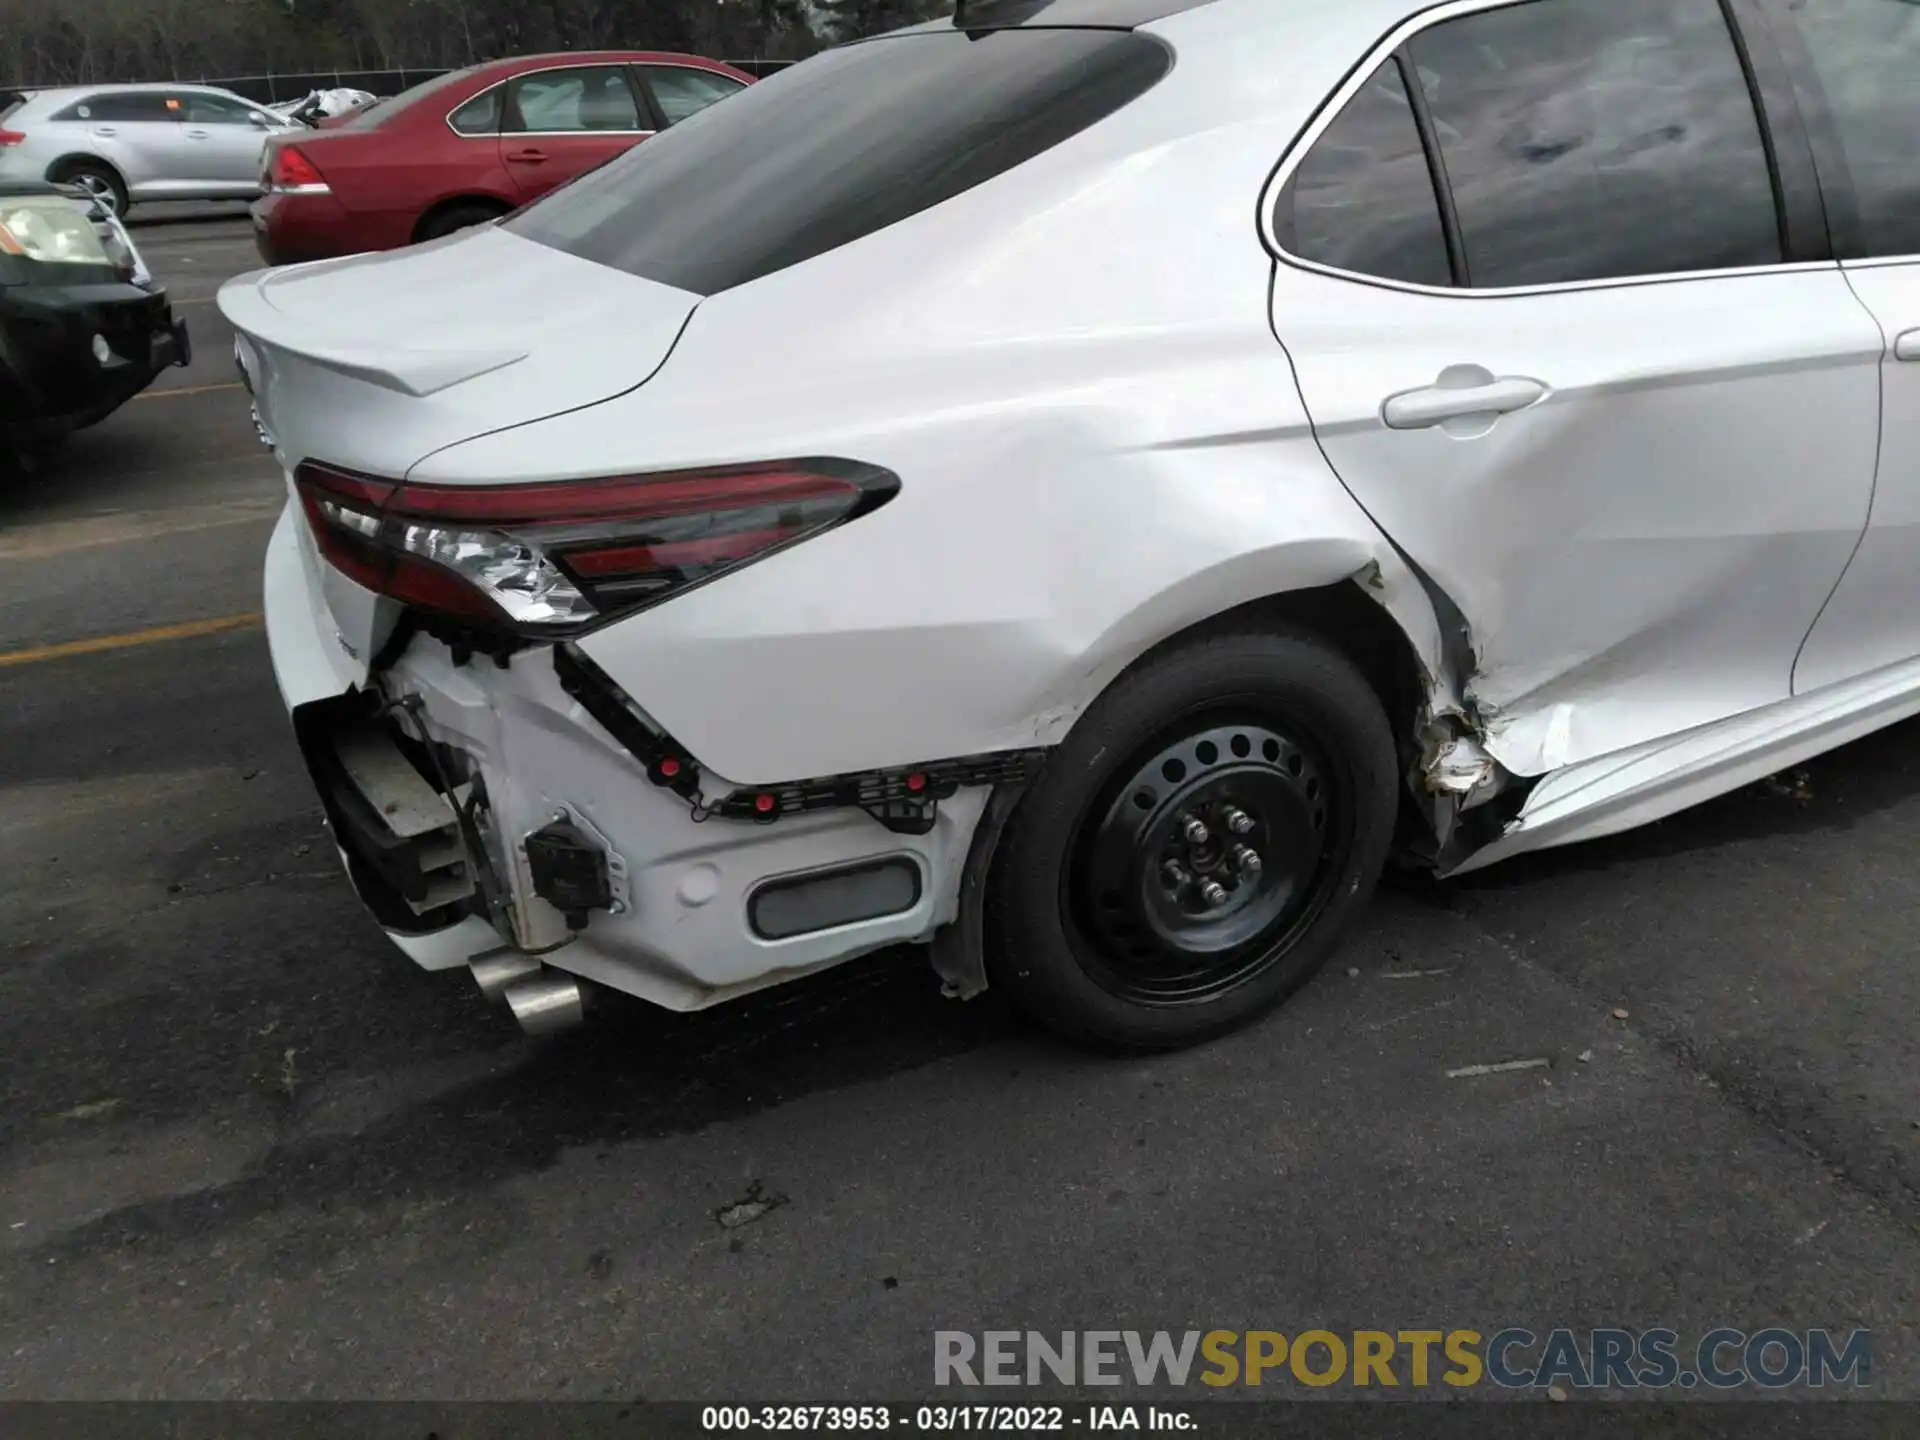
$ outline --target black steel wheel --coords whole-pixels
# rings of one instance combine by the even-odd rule
[[[996,857],[988,903],[990,979],[1043,1019],[1076,1036],[1127,1048],[1170,1048],[1232,1028],[1291,993],[1322,963],[1379,876],[1398,807],[1394,740],[1376,695],[1358,671],[1327,642],[1302,631],[1222,634],[1164,654],[1126,675],[1086,713],[1016,812]]]
[[[1342,833],[1343,809],[1316,745],[1282,720],[1219,724],[1199,715],[1184,722],[1096,806],[1074,842],[1064,900],[1094,977],[1123,998],[1149,1005],[1205,1003],[1246,980],[1285,951],[1289,937],[1325,903],[1330,841]]]

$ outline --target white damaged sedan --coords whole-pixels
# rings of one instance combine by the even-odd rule
[[[996,985],[1059,1029],[1109,1046],[1170,1047],[1221,1032],[1291,993],[1329,955],[1391,855],[1444,875],[1657,819],[1920,710],[1920,352],[1920,8],[1876,0],[972,0],[956,18],[828,52],[747,89],[501,223],[407,251],[242,276],[219,297],[290,498],[267,555],[266,606],[275,672],[353,884],[395,942],[426,969],[465,969],[536,1031],[572,1022],[593,985],[688,1011],[911,940],[960,996]]]

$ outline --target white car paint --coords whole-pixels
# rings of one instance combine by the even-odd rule
[[[1915,562],[1920,553],[1920,257],[1902,261],[1852,264],[1843,272],[1854,291],[1880,324],[1885,346],[1878,482],[1873,493],[1872,520],[1852,563],[1809,638],[1795,673],[1795,691],[1803,695],[1920,654],[1920,565]]]
[[[1506,829],[1465,866],[1639,824],[1920,709],[1912,554],[1920,501],[1912,388],[1920,368],[1888,358],[1892,336],[1920,327],[1912,268],[1815,265],[1528,293],[1459,294],[1363,283],[1279,258],[1255,206],[1323,103],[1419,7],[1410,0],[1219,1],[1149,25],[1180,57],[1159,87],[1049,152],[904,222],[702,301],[487,230],[420,249],[234,281],[220,302],[257,357],[261,413],[288,467],[307,457],[436,485],[579,478],[807,455],[853,456],[902,476],[900,496],[879,511],[587,636],[580,647],[726,788],[1054,745],[1130,662],[1196,624],[1267,595],[1354,582],[1393,618],[1421,669],[1428,721],[1410,783],[1421,793],[1481,804],[1514,779],[1544,778]],[[514,859],[515,946],[553,950],[546,963],[679,1009],[696,1008],[950,923],[984,790],[961,791],[926,837],[893,835],[852,811],[755,826],[693,818],[536,663],[455,665],[444,643],[418,636],[377,680],[387,696],[416,695],[428,734],[478,759],[506,834],[524,838],[564,808],[588,817],[619,851],[636,903],[572,939]],[[293,503],[268,553],[266,609],[278,681],[294,709],[361,684],[393,617],[320,558]],[[747,891],[770,875],[892,853],[912,856],[926,884],[911,913],[775,944],[754,940],[742,921]],[[394,938],[434,968],[495,937],[467,920],[455,932]],[[1442,382],[1495,387],[1498,414],[1427,393]],[[1449,642],[1450,607],[1461,612],[1468,652]]]

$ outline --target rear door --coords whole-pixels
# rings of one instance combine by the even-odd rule
[[[509,81],[501,137],[501,158],[523,202],[528,202],[615,156],[655,131],[645,97],[638,92],[627,66],[616,64],[566,66],[529,72]]]
[[[191,168],[181,127],[178,102],[161,91],[110,91],[84,97],[58,112],[55,119],[81,128],[85,147],[116,165],[134,196],[164,194],[190,188],[191,182],[186,178]]]
[[[204,189],[244,196],[258,192],[267,137],[282,132],[286,128],[264,111],[238,98],[188,90],[180,94],[182,130],[191,177],[204,182]]]
[[[1788,698],[1796,655],[1864,531],[1878,447],[1880,335],[1829,255],[1809,158],[1788,114],[1763,122],[1752,83],[1774,94],[1785,81],[1759,53],[1752,73],[1717,0],[1532,0],[1517,5],[1471,0],[1430,11],[1404,27],[1384,64],[1363,66],[1276,176],[1274,317],[1331,466],[1463,622],[1474,669],[1468,681],[1495,755],[1513,771],[1533,775]]]
[[[1851,566],[1809,641],[1796,673],[1796,689],[1806,691],[1920,656],[1920,8],[1901,0],[1771,0],[1768,14],[1793,72],[1802,109],[1809,116],[1824,183],[1829,191],[1849,283],[1879,323],[1887,344],[1882,372],[1883,420],[1880,464],[1869,529]]]

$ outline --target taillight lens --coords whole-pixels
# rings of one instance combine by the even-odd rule
[[[571,635],[605,618],[645,607],[859,516],[890,499],[899,486],[891,473],[842,460],[806,460],[594,480],[477,486],[399,484],[307,462],[295,477],[314,534],[327,561],[366,588],[435,614],[527,637]]]
[[[0,148],[17,146],[25,142],[28,138],[25,133],[7,129],[0,129]]]
[[[324,186],[324,177],[310,159],[294,145],[286,144],[274,148],[271,164],[270,179],[276,187],[291,189]]]

